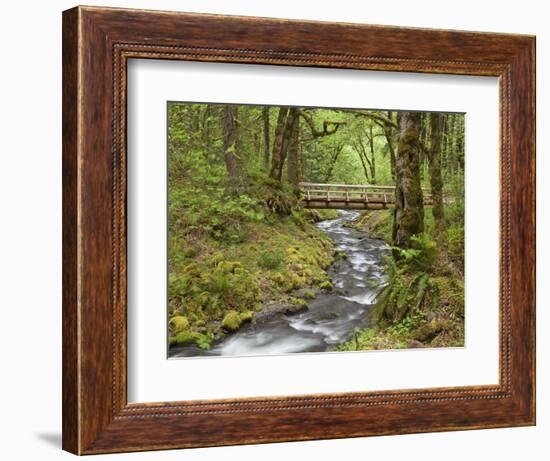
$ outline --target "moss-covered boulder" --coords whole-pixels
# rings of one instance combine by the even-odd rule
[[[189,322],[186,316],[177,315],[170,318],[169,323],[170,329],[174,335],[176,335],[181,332],[188,329],[189,327]]]
[[[419,341],[423,343],[429,343],[437,336],[448,328],[448,322],[434,320],[421,326],[412,332],[413,339]]]
[[[253,311],[247,310],[248,311],[241,312],[239,315],[241,322],[241,323],[245,323],[249,322],[253,319],[254,313]]]
[[[171,345],[175,344],[180,345],[185,345],[194,344],[203,349],[210,349],[211,338],[204,334],[197,332],[189,330],[184,330],[179,333],[175,336],[175,340],[171,340]]]
[[[319,284],[319,288],[330,291],[333,289],[333,284],[329,281],[324,281]]]
[[[222,324],[223,328],[229,331],[234,331],[238,330],[242,323],[242,320],[238,312],[233,310],[228,312],[223,319]]]

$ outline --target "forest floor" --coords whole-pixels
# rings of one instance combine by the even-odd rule
[[[372,326],[356,332],[351,340],[335,348],[342,351],[357,350],[388,349],[434,347],[464,347],[464,287],[463,264],[463,232],[458,231],[461,226],[448,226],[446,251],[438,251],[433,238],[434,227],[431,207],[425,207],[425,235],[417,241],[416,249],[408,250],[396,249],[398,257],[389,258],[387,263],[388,285],[381,293],[372,312]],[[365,212],[353,225],[373,238],[379,238],[392,245],[392,209]]]

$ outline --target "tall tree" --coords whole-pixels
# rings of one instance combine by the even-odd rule
[[[376,184],[376,164],[374,144],[374,136],[372,126],[365,130],[366,131],[360,133],[359,137],[354,141],[352,143],[353,150],[356,151],[361,162],[367,183]],[[368,148],[364,140],[365,137],[368,143]]]
[[[390,123],[384,123],[383,125],[384,133],[390,155],[390,161],[391,175],[392,179],[395,179],[395,169],[396,157],[394,144],[393,133],[393,125]],[[387,118],[391,121],[393,121],[393,115],[392,111],[387,111]]]
[[[297,118],[292,127],[292,130],[290,142],[288,149],[287,176],[289,183],[296,188],[298,188],[301,177],[300,143],[299,140],[300,127],[299,118]]]
[[[283,137],[285,129],[288,112],[288,107],[280,107],[279,110],[276,124],[274,137],[272,151],[271,166],[270,173],[270,177],[277,180],[278,171],[281,161],[280,157],[281,149],[283,142]]]
[[[264,106],[262,111],[263,125],[263,132],[264,142],[263,146],[264,150],[264,163],[266,170],[269,168],[270,156],[270,118],[269,120],[270,106]]]
[[[416,112],[401,112],[398,117],[399,134],[396,161],[396,194],[392,235],[394,244],[400,247],[407,248],[411,246],[411,236],[422,233],[424,229],[424,216],[423,199],[420,178],[420,153],[419,136],[420,114]]]
[[[442,135],[445,125],[445,115],[435,112],[430,114],[431,136],[431,140],[429,152],[429,168],[432,202],[432,212],[434,219],[437,239],[440,244],[444,245],[445,241],[445,235],[446,223],[444,214],[443,197],[442,162]]]
[[[335,165],[336,165],[339,156],[343,149],[344,145],[340,144],[336,146],[335,146],[330,154],[330,155],[326,172],[324,177],[324,181],[327,183],[331,181]]]
[[[238,175],[238,158],[237,148],[238,128],[237,124],[238,106],[226,104],[224,108],[223,121],[223,141],[224,159],[227,171],[232,180],[236,179]]]
[[[291,137],[294,126],[298,119],[298,108],[288,108],[280,107],[272,152],[272,164],[270,174],[270,178],[280,181],[282,177],[282,173],[287,154],[288,148],[290,144]]]

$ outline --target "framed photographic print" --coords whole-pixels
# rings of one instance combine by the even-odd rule
[[[535,39],[528,36],[87,7],[77,7],[63,13],[63,449],[84,454],[529,425],[535,424]]]

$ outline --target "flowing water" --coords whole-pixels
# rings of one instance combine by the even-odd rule
[[[280,312],[244,326],[237,331],[214,343],[212,348],[206,351],[194,346],[182,346],[170,348],[170,357],[209,356],[260,355],[305,352],[323,352],[350,339],[356,329],[369,325],[369,314],[377,295],[386,281],[384,270],[384,259],[390,252],[389,248],[383,241],[370,238],[355,229],[343,226],[358,217],[360,213],[353,211],[340,211],[337,219],[318,222],[317,227],[327,234],[334,243],[337,249],[347,255],[347,259],[339,259],[328,271],[334,286],[333,292],[319,292],[314,300],[308,301],[308,309],[303,312],[290,315]]]

